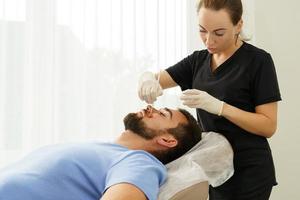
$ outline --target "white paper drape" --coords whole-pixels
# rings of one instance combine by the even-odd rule
[[[110,140],[120,133],[123,128],[122,118],[129,112],[135,111],[145,105],[137,98],[137,79],[139,74],[146,70],[157,71],[173,64],[182,58],[187,54],[186,34],[187,30],[186,1],[180,0],[0,0],[0,167],[16,159],[35,148],[39,146],[61,142],[80,141],[91,139]],[[171,98],[177,92],[173,90],[159,100],[158,105],[168,101],[168,107],[176,107],[178,103],[178,98]]]

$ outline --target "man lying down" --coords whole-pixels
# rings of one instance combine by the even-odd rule
[[[7,200],[120,200],[156,200],[158,196],[159,188],[165,181],[166,177],[166,169],[164,165],[178,158],[185,153],[201,140],[201,130],[193,116],[183,109],[173,110],[166,108],[157,110],[150,106],[146,108],[136,113],[129,113],[124,119],[125,130],[114,143],[104,143],[94,142],[75,144],[63,144],[45,147],[37,150],[12,165],[7,167],[0,171],[0,199]]]

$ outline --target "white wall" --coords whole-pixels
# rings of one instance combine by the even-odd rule
[[[300,44],[299,38],[300,34],[300,11],[299,13],[300,3],[298,0],[290,0],[286,1],[278,0],[255,0],[255,27],[256,45],[262,47],[271,53],[275,63],[283,101],[279,105],[278,127],[277,132],[270,140],[276,166],[277,173],[277,177],[279,185],[274,188],[271,199],[276,200],[289,199],[293,200],[300,199],[299,183],[300,177],[300,158],[299,154],[300,150],[300,110],[299,106],[300,98],[299,92],[300,68],[299,62]]]
[[[274,187],[270,200],[284,200],[282,199],[293,200],[300,199],[299,183],[300,179],[300,102],[300,70],[300,38],[300,0],[290,0],[286,1],[278,0],[243,0],[244,8],[244,22],[246,33],[252,35],[251,43],[271,53],[275,63],[282,97],[283,101],[279,102],[278,127],[276,134],[269,140],[273,153],[277,176],[278,186]],[[194,13],[196,0],[192,0],[195,1],[189,5],[189,9],[191,9],[190,30],[188,34],[189,52],[203,47],[198,36],[197,21],[196,17]]]

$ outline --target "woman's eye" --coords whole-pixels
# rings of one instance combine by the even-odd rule
[[[221,33],[215,32],[215,35],[218,36],[223,36],[224,34],[225,33]]]
[[[207,31],[200,29],[199,28],[199,32],[204,33]]]

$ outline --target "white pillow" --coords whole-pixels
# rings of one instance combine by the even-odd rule
[[[177,193],[195,184],[206,181],[214,187],[216,187],[222,184],[226,181],[232,176],[234,172],[233,163],[233,152],[231,146],[224,136],[214,132],[203,132],[202,135],[202,140],[193,147],[192,149],[182,156],[166,165],[168,172],[168,177],[166,183],[161,186],[159,194],[158,200],[165,200],[169,199]]]

